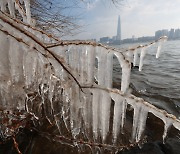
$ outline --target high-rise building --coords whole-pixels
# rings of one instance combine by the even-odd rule
[[[163,36],[168,36],[169,32],[167,29],[162,29],[164,30],[159,30],[155,32],[155,39],[158,39]]]
[[[117,31],[116,40],[120,41],[121,39],[121,26],[120,15],[118,18],[118,22]]]
[[[177,39],[179,39],[180,37],[180,29],[176,29],[174,34],[174,38]]]
[[[171,29],[169,32],[168,39],[174,39],[174,35],[175,33],[174,29]]]

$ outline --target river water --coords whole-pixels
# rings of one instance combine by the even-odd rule
[[[163,109],[170,113],[175,115],[178,118],[180,118],[180,40],[176,40],[178,41],[168,41],[163,43],[161,50],[161,54],[159,59],[156,59],[155,56],[157,49],[157,45],[154,45],[147,49],[147,53],[144,62],[143,69],[140,73],[137,68],[132,69],[131,76],[131,82],[130,86],[132,90],[134,95],[144,98],[147,101],[162,109]],[[114,61],[114,76],[113,80],[117,85],[120,81],[119,74],[118,76],[120,69],[116,67],[118,67],[116,58]],[[118,48],[125,48],[130,47],[137,46],[137,44],[125,44],[127,45],[115,46]]]

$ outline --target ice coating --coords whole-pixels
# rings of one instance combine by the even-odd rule
[[[100,94],[97,90],[92,90],[93,95],[92,106],[92,120],[93,126],[92,124],[93,130],[93,131],[95,139],[97,139],[98,135],[98,126],[99,120],[98,119],[99,115],[98,112],[99,114],[98,110],[99,106],[98,108],[99,104]]]
[[[117,137],[121,130],[121,133],[123,133],[123,129],[125,118],[127,104],[125,98],[120,95],[113,93],[111,93],[111,96],[115,103],[114,109],[114,113],[113,124],[114,142],[116,142]]]
[[[30,0],[24,0],[25,7],[26,11],[27,23],[30,24],[31,24],[31,17],[30,4]]]
[[[17,9],[19,13],[22,17],[24,22],[26,22],[31,25],[32,24],[33,24],[32,20],[31,19],[30,2],[30,0],[24,0],[21,2],[18,0],[1,0],[0,3],[1,11],[3,12],[7,12],[6,5],[8,6],[8,11],[9,9],[10,14],[14,19],[15,17],[15,12]],[[22,5],[24,1],[25,12]]]
[[[8,6],[10,14],[12,17],[15,17],[15,5],[13,0],[8,0]]]
[[[180,131],[180,121],[168,113],[157,108],[141,99],[130,94],[126,93],[129,87],[131,69],[132,55],[125,54],[119,50],[112,49],[99,44],[94,44],[90,42],[57,42],[60,44],[54,44],[48,36],[36,29],[28,28],[20,22],[15,23],[10,17],[0,13],[0,56],[0,106],[12,109],[25,109],[41,119],[41,111],[43,106],[46,118],[51,122],[55,119],[56,124],[60,132],[61,119],[74,139],[77,139],[82,130],[81,125],[85,127],[83,132],[91,143],[91,129],[93,133],[93,141],[106,143],[106,139],[109,133],[113,134],[113,144],[117,142],[120,133],[123,133],[124,125],[126,117],[127,104],[131,105],[134,111],[132,134],[132,141],[139,142],[146,126],[147,114],[151,113],[160,119],[164,122],[164,133],[162,138],[165,139],[171,125]],[[122,69],[122,77],[121,90],[113,89],[112,84],[113,56],[116,56]],[[146,48],[142,46],[140,61],[140,68],[142,68]],[[95,58],[98,58],[97,77],[97,83],[94,83],[95,65]],[[109,132],[110,119],[111,115],[113,119],[112,126],[112,132]],[[109,111],[114,100],[113,115]],[[50,46],[44,46],[44,42],[49,42]],[[3,11],[2,4],[5,1],[1,1],[1,8]],[[137,51],[133,50],[135,58]],[[78,80],[76,82],[73,78],[73,75]],[[41,36],[45,38],[40,40]],[[134,65],[136,64],[136,60],[134,60]],[[80,86],[76,83],[80,82]]]
[[[135,105],[134,110],[133,125],[132,137],[132,141],[135,140],[136,140],[137,143],[140,139],[145,127],[146,121],[147,116],[148,112],[145,107],[141,107],[138,103],[138,105],[133,104]]]
[[[146,48],[142,48],[141,50],[140,57],[139,67],[139,71],[142,71],[143,61],[146,54]]]
[[[87,54],[88,57],[87,62],[87,70],[88,68],[87,73],[88,77],[87,84],[93,84],[94,80],[94,74],[95,60],[95,47],[94,49],[92,46],[88,47],[87,46],[87,50],[86,48],[87,52],[88,56]]]
[[[100,115],[100,122],[101,124],[100,129],[102,140],[105,141],[107,134],[109,130],[109,126],[110,110],[111,102],[111,98],[108,92],[104,91],[102,91],[101,94],[101,99],[99,111],[101,112]]]
[[[159,58],[161,49],[161,42],[159,42],[156,55],[156,58]]]
[[[6,7],[7,1],[5,0],[1,0],[0,3],[1,11],[4,12],[6,11]]]
[[[105,79],[106,75],[105,77],[106,71],[105,67],[106,65],[107,64],[106,61],[107,57],[106,57],[107,55],[105,51],[104,53],[104,49],[101,47],[97,47],[96,49],[96,53],[98,61],[98,68],[97,75],[98,85],[105,85]]]
[[[112,88],[112,76],[113,70],[112,72],[113,68],[113,52],[112,54],[111,52],[107,54],[106,70],[105,87],[106,86],[108,88]]]
[[[166,121],[164,127],[163,140],[164,143],[165,141],[165,139],[167,135],[168,130],[169,130],[172,125],[172,121],[170,120],[168,121]]]
[[[138,65],[137,64],[138,56],[138,51],[136,49],[134,52],[133,65],[134,66]]]
[[[131,65],[129,61],[125,59],[124,58],[123,54],[119,53],[114,53],[114,54],[117,58],[119,62],[122,69],[122,74],[121,87],[121,91],[126,92],[128,90],[129,86],[130,77]]]

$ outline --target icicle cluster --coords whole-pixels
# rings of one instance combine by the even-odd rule
[[[156,54],[156,58],[159,58],[160,53],[161,49],[161,45],[163,41],[164,43],[167,39],[167,36],[162,36],[159,40],[152,42],[149,44],[144,45],[140,45],[134,48],[129,49],[129,52],[127,49],[126,51],[128,54],[129,60],[130,58],[131,63],[133,63],[133,66],[139,66],[139,70],[140,71],[142,71],[143,63],[143,61],[145,57],[146,53],[146,49],[150,47],[154,44],[158,42],[158,46]],[[138,64],[138,59],[139,61],[139,65]],[[140,54],[140,58],[138,58],[139,56]]]
[[[62,119],[66,127],[71,133],[73,138],[77,138],[83,132],[88,140],[106,143],[106,139],[110,131],[110,110],[112,101],[114,102],[112,128],[113,140],[113,144],[117,144],[119,134],[123,134],[127,105],[131,105],[134,110],[132,134],[131,140],[136,142],[140,141],[143,132],[145,128],[148,113],[151,113],[164,121],[164,131],[163,138],[166,137],[168,128],[173,125],[176,129],[180,130],[180,121],[173,116],[164,111],[160,110],[141,99],[127,93],[129,86],[131,67],[132,60],[136,66],[137,50],[141,48],[140,62],[139,64],[140,70],[142,69],[145,50],[148,46],[143,46],[123,52],[97,44],[85,42],[60,42],[53,44],[50,37],[47,43],[52,43],[49,46],[45,45],[43,40],[37,39],[46,34],[44,34],[32,28],[27,28],[24,24],[19,22],[15,23],[14,20],[0,12],[0,101],[0,106],[9,109],[24,109],[29,112],[40,118],[41,110],[43,109],[47,118],[52,122],[54,120],[61,134],[61,121]],[[112,89],[113,56],[116,56],[122,69],[122,81],[120,90]],[[95,58],[98,62],[97,67],[97,71],[95,71]],[[97,76],[97,83],[93,82]],[[30,12],[27,8],[25,12]],[[38,32],[39,36],[34,36]],[[2,3],[7,1],[1,1],[1,7]],[[55,43],[58,40],[53,39]],[[159,47],[157,54],[159,56]],[[26,6],[30,5],[27,2]],[[91,133],[93,131],[93,137]]]
[[[30,4],[30,0],[1,0],[0,3],[1,11],[4,12],[8,12],[9,11],[11,16],[15,18],[16,16],[15,11],[16,13],[16,9],[17,10],[19,14],[20,14],[23,19],[23,21],[29,24],[34,24],[32,23],[33,21],[31,18]],[[25,7],[25,12],[24,10],[22,5],[26,6]],[[8,7],[8,11],[7,10]]]

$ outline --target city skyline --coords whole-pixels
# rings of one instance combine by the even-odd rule
[[[100,43],[111,44],[122,44],[127,43],[144,42],[158,40],[159,38],[163,36],[167,36],[168,38],[168,40],[180,40],[180,29],[175,29],[171,28],[170,30],[166,29],[159,30],[155,31],[153,36],[145,36],[137,37],[137,38],[133,36],[130,38],[126,38],[118,41],[117,38],[119,37],[115,36],[109,37],[108,36],[104,37],[101,37],[99,41]],[[119,26],[119,22],[118,20],[118,24]],[[97,39],[96,41],[98,41]]]
[[[69,39],[95,39],[99,40],[100,37],[104,36],[108,36],[112,37],[112,36],[116,35],[117,27],[117,16],[120,15],[121,19],[122,39],[131,38],[133,34],[135,37],[148,36],[152,36],[156,30],[161,29],[169,29],[173,28],[176,29],[180,27],[180,19],[178,16],[180,13],[179,5],[180,7],[180,1],[178,0],[171,1],[167,0],[157,0],[159,1],[154,0],[150,1],[140,0],[130,0],[122,1],[122,5],[118,8],[111,4],[107,3],[103,0],[92,0],[90,5],[88,5],[88,9],[83,13],[83,17],[80,23],[84,24],[84,28],[83,28],[81,33]]]

